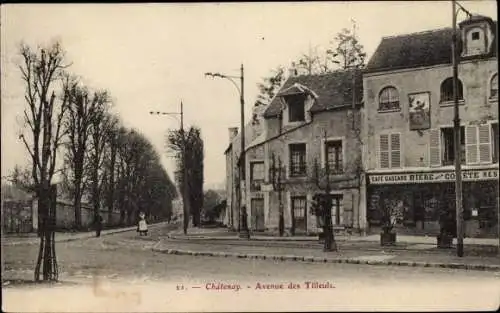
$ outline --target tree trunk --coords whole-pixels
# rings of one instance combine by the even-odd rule
[[[81,221],[82,214],[81,211],[81,200],[82,196],[81,194],[82,192],[80,184],[75,184],[75,196],[74,200],[75,218],[75,229],[81,229],[82,224]]]
[[[37,263],[35,269],[35,281],[40,281],[40,269],[42,266],[42,279],[45,281],[57,281],[58,277],[58,271],[55,250],[55,220],[56,198],[55,188],[43,188],[39,194],[38,204],[42,222],[40,226],[41,231],[39,253],[38,252]]]

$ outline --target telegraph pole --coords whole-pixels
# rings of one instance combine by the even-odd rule
[[[154,115],[161,115],[180,116],[180,123],[181,145],[182,145],[181,152],[182,171],[183,181],[183,185],[180,187],[182,195],[183,205],[183,231],[186,236],[189,223],[189,206],[187,205],[188,199],[188,190],[187,173],[187,169],[186,145],[186,141],[184,129],[184,119],[183,104],[181,100],[180,107],[180,112],[168,112],[150,111],[149,114]]]
[[[182,138],[182,159],[183,165],[182,169],[183,179],[183,191],[182,189],[183,197],[183,211],[184,215],[183,224],[183,230],[185,235],[187,234],[187,230],[189,223],[189,207],[187,204],[189,195],[188,194],[187,166],[186,145],[186,136],[185,136],[183,120],[184,119],[183,112],[183,104],[181,100],[180,107],[180,127]]]
[[[457,20],[456,1],[452,0],[452,9],[453,13],[452,20],[453,25],[452,44],[453,86],[454,112],[454,135],[455,173],[456,212],[457,248],[457,256],[462,257],[464,252],[463,240],[464,235],[463,220],[463,204],[461,162],[461,151],[460,142],[461,142],[459,109],[458,88],[458,63],[457,30],[456,26]]]
[[[330,193],[331,192],[330,179],[330,171],[328,151],[327,142],[327,134],[325,130],[324,135],[324,144],[323,146],[325,158],[325,172],[326,177],[325,196],[325,201],[323,201],[324,206],[323,210],[324,222],[324,235],[325,233],[324,250],[325,252],[330,251],[337,251],[336,243],[335,243],[333,231],[331,213],[332,201]]]

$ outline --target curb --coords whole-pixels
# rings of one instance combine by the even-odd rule
[[[64,242],[69,242],[79,240],[87,239],[91,238],[95,238],[95,232],[92,232],[87,235],[83,236],[80,237],[76,236],[72,238],[66,238],[58,240],[56,238],[55,243]],[[38,237],[34,237],[35,241],[17,242],[7,242],[0,244],[3,246],[7,246],[30,245],[38,245],[39,243]],[[109,232],[105,233],[101,233],[101,237],[131,231],[135,230],[138,227],[134,226],[132,227],[125,228],[121,229],[111,230]],[[162,223],[158,223],[156,224],[151,224],[148,226],[153,227],[160,225]]]
[[[201,256],[220,257],[229,258],[227,257],[250,259],[272,260],[285,261],[297,261],[302,262],[348,264],[394,266],[419,267],[443,268],[469,270],[486,271],[500,271],[500,265],[469,264],[455,263],[442,263],[424,262],[402,261],[385,261],[363,260],[352,258],[336,258],[320,257],[306,256],[284,255],[243,254],[241,253],[219,252],[182,250],[172,249],[152,248],[152,251],[165,254],[180,255]]]

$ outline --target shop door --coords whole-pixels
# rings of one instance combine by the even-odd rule
[[[263,231],[265,230],[264,209],[264,199],[261,198],[251,199],[251,214],[252,230],[255,231]]]

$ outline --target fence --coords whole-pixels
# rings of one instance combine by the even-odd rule
[[[36,199],[23,201],[19,200],[6,200],[2,202],[2,229],[4,233],[28,233],[36,231],[38,224],[38,204]],[[75,212],[73,204],[70,201],[58,200],[56,204],[56,228],[59,230],[69,230],[74,229],[75,223]],[[93,214],[93,210],[90,206],[83,204],[81,208],[81,214],[82,228],[87,229],[91,228],[94,219]],[[111,221],[109,218],[109,211],[100,209],[100,213],[103,219],[103,226],[108,227],[117,226],[120,221],[120,213],[115,211],[111,212]]]

